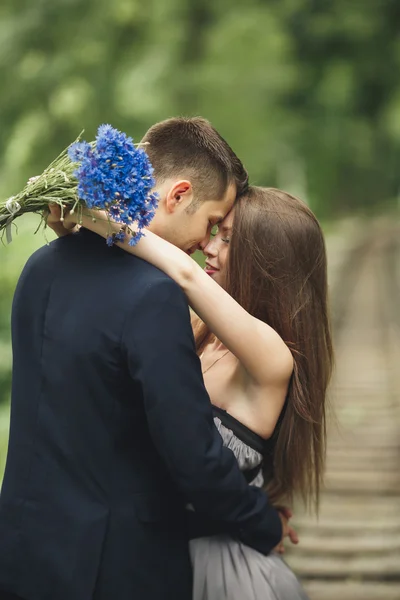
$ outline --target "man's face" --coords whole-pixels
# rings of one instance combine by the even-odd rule
[[[231,183],[228,187],[223,197],[219,199],[213,199],[201,202],[193,208],[191,205],[193,198],[184,199],[172,214],[167,214],[163,211],[158,213],[149,228],[151,230],[189,254],[193,253],[209,242],[211,230],[214,225],[221,222],[230,211],[234,203],[236,196],[236,185]]]

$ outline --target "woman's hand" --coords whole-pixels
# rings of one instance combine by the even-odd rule
[[[286,538],[289,537],[291,543],[296,545],[299,543],[299,539],[297,533],[294,528],[289,525],[289,520],[292,518],[293,514],[291,509],[286,507],[276,507],[279,513],[281,519],[282,525],[282,539],[280,543],[274,548],[275,552],[281,554],[285,554],[285,548],[284,543]]]
[[[70,211],[64,211],[64,218],[65,219],[61,220],[61,209],[59,205],[55,203],[49,205],[49,213],[47,217],[47,225],[55,232],[58,237],[63,237],[72,233],[80,229],[78,224],[77,226],[77,216],[74,214],[70,215]]]

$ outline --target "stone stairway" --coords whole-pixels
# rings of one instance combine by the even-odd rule
[[[286,560],[302,580],[311,600],[400,600],[400,225],[395,222],[376,221],[368,233],[353,235],[353,246],[341,251],[332,262],[335,266],[333,290],[333,304],[335,332],[336,371],[330,393],[330,401],[333,409],[329,424],[326,479],[321,499],[319,519],[298,509],[293,522],[300,536],[299,547],[288,548]],[[328,254],[334,252],[334,247],[328,245]]]

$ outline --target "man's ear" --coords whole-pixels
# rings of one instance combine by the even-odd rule
[[[175,181],[167,193],[165,201],[165,205],[167,212],[171,213],[175,211],[179,206],[187,206],[192,203],[193,197],[193,190],[191,182],[188,180]]]

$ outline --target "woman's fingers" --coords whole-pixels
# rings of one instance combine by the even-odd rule
[[[75,226],[75,224],[71,218],[70,220],[65,210],[64,212],[64,219],[65,220],[61,221],[62,214],[61,211],[61,207],[57,203],[53,203],[48,206],[47,224],[57,235],[58,237],[62,237],[72,232]]]
[[[289,527],[288,535],[290,539],[293,544],[298,544],[299,542],[299,538],[297,533],[295,529],[291,527]]]
[[[76,223],[76,221],[70,213],[70,210],[66,208],[62,211],[60,205],[56,203],[51,203],[53,204],[49,204],[49,212],[50,214],[48,220],[48,224],[59,223],[63,225],[65,229],[73,229]]]

